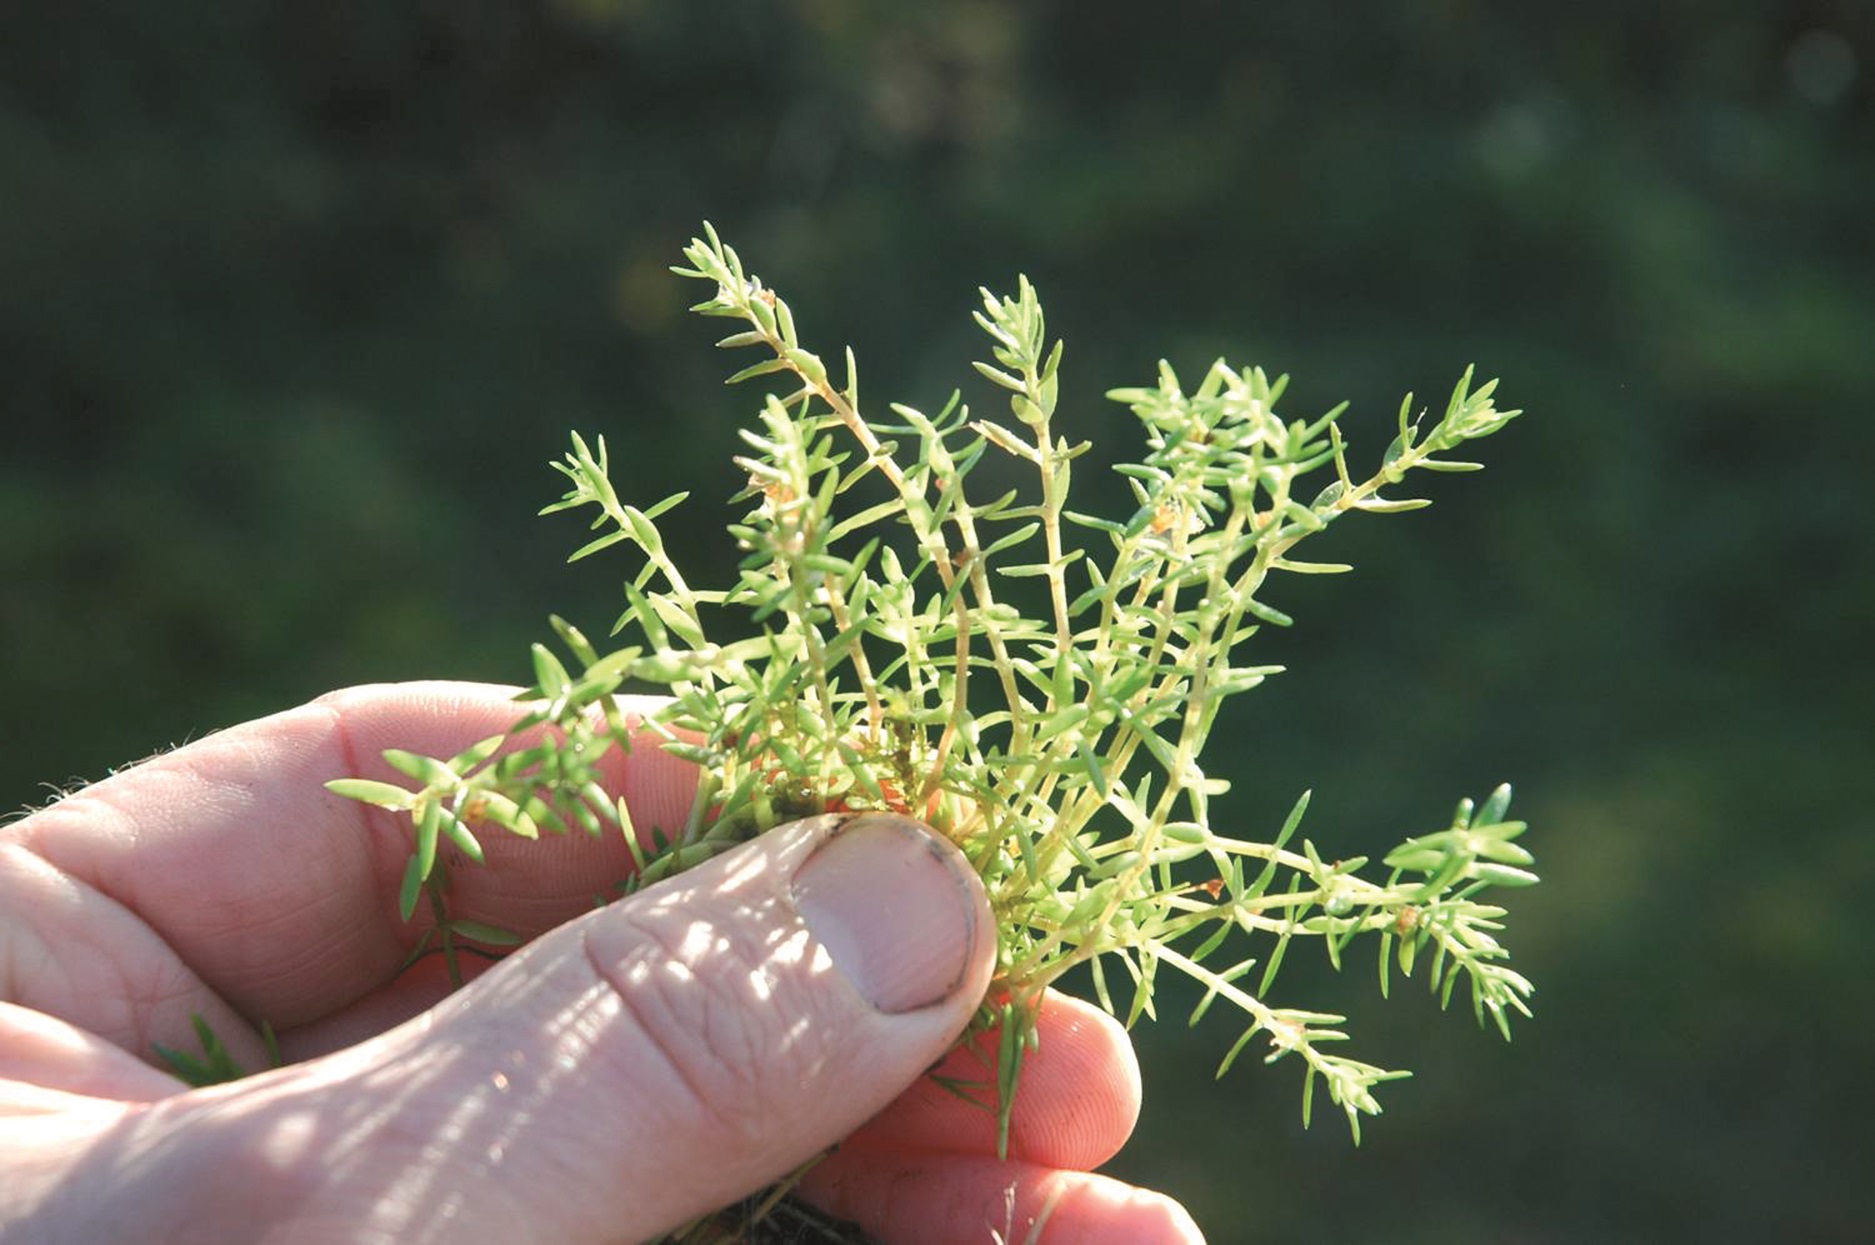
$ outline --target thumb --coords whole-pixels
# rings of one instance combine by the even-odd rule
[[[785,825],[699,867],[549,932],[416,1020],[356,1047],[226,1088],[158,1103],[135,1127],[160,1126],[152,1117],[193,1110],[211,1115],[225,1134],[193,1174],[239,1153],[243,1181],[216,1172],[216,1193],[196,1213],[250,1215],[270,1240],[638,1241],[657,1236],[786,1174],[873,1116],[942,1055],[968,1022],[992,974],[994,937],[982,884],[956,849],[910,818],[889,814],[831,814]],[[189,1128],[172,1128],[164,1145],[133,1145],[187,1162]]]

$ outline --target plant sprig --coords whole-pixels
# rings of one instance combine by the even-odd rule
[[[1310,420],[1277,413],[1287,380],[1217,362],[1191,390],[1166,363],[1152,386],[1111,391],[1143,425],[1146,453],[1119,465],[1133,508],[1105,516],[1071,508],[1074,465],[1090,448],[1055,431],[1062,351],[1026,278],[1008,298],[985,291],[975,317],[990,343],[977,372],[1007,394],[1010,422],[974,416],[956,395],[933,415],[902,403],[868,414],[850,349],[835,370],[802,343],[790,306],[706,226],[675,272],[711,287],[694,312],[739,323],[718,346],[759,353],[729,381],[772,383],[736,462],[749,474],[730,533],[744,556],[729,584],[696,589],[670,558],[656,521],[682,494],[641,510],[619,499],[609,479],[606,442],[579,438],[559,468],[571,487],[547,512],[591,508],[594,536],[572,559],[627,545],[640,559],[613,632],[626,646],[604,653],[562,619],[553,624],[573,666],[537,644],[529,711],[509,733],[447,760],[386,753],[415,788],[345,779],[334,790],[412,816],[414,847],[400,902],[407,919],[428,892],[440,943],[500,943],[501,932],[451,919],[439,844],[479,861],[478,831],[623,833],[637,866],[625,889],[647,886],[785,820],[828,810],[888,808],[920,817],[960,846],[984,880],[998,922],[998,969],[974,1028],[1001,1028],[990,1084],[1006,1145],[1009,1114],[1044,989],[1085,963],[1101,1003],[1129,1023],[1153,1015],[1157,973],[1166,966],[1204,987],[1193,1023],[1223,998],[1246,1022],[1219,1075],[1259,1036],[1271,1062],[1293,1056],[1305,1067],[1304,1121],[1319,1085],[1359,1137],[1360,1116],[1380,1112],[1375,1087],[1403,1075],[1333,1053],[1344,1017],[1271,1003],[1284,956],[1296,940],[1317,940],[1336,967],[1358,936],[1377,943],[1381,988],[1421,966],[1443,1006],[1466,981],[1475,1015],[1505,1033],[1533,991],[1497,939],[1505,912],[1482,895],[1536,882],[1503,786],[1478,806],[1462,801],[1447,828],[1403,841],[1370,879],[1365,859],[1327,860],[1299,833],[1308,795],[1269,839],[1235,838],[1213,828],[1212,802],[1229,788],[1200,763],[1222,704],[1280,669],[1248,659],[1257,632],[1292,621],[1265,597],[1276,574],[1338,573],[1347,566],[1295,557],[1299,544],[1350,512],[1398,513],[1430,504],[1392,491],[1415,472],[1476,470],[1454,453],[1514,419],[1467,370],[1435,421],[1401,403],[1397,434],[1370,475],[1354,471],[1336,409]],[[638,829],[596,780],[599,758],[630,743],[612,697],[629,682],[658,685],[672,698],[648,723],[669,750],[701,766],[699,792],[683,825]],[[1023,463],[1033,487],[986,499],[966,486],[990,452]]]
[[[191,1013],[190,1022],[202,1052],[199,1057],[181,1049],[153,1043],[154,1052],[170,1069],[175,1076],[189,1086],[202,1087],[240,1080],[249,1074],[237,1061],[208,1021],[198,1013]],[[258,1029],[272,1068],[282,1066],[283,1058],[276,1035],[270,1024],[263,1022]]]

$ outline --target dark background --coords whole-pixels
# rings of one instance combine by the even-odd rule
[[[1141,1133],[1114,1169],[1186,1199],[1216,1242],[1333,1238],[1413,1241],[1865,1241],[1873,1230],[1865,1110],[1875,1104],[1866,910],[1875,876],[1867,786],[1875,601],[1868,480],[1875,431],[1875,10],[1862,3],[1171,3],[632,3],[223,3],[8,5],[0,31],[0,806],[17,807],[155,749],[352,682],[424,676],[526,680],[525,648],[556,610],[603,630],[625,564],[561,566],[580,525],[538,520],[568,428],[609,434],[628,496],[690,488],[679,560],[722,573],[733,429],[751,410],[666,267],[706,216],[789,298],[823,352],[856,345],[870,393],[936,408],[952,386],[999,407],[967,370],[975,286],[1034,278],[1068,347],[1063,419],[1111,453],[1134,442],[1106,387],[1147,382],[1162,355],[1195,380],[1215,354],[1297,375],[1286,409],[1309,415],[1346,396],[1356,458],[1378,456],[1402,391],[1436,403],[1470,361],[1531,414],[1482,447],[1486,474],[1433,479],[1431,512],[1349,521],[1317,549],[1358,574],[1287,582],[1275,600],[1301,623],[1264,650],[1292,671],[1244,700],[1218,744],[1238,785],[1217,820],[1265,835],[1304,786],[1317,791],[1308,833],[1337,856],[1442,826],[1453,799],[1514,778],[1546,884],[1517,896],[1510,938],[1539,1008],[1510,1047],[1413,991],[1381,1005],[1366,961],[1344,979],[1286,974],[1280,1002],[1348,1008],[1360,1056],[1415,1070],[1356,1151],[1331,1113],[1301,1132],[1295,1071],[1247,1066],[1211,1085],[1234,1028],[1168,1019],[1139,1033],[1149,1098]]]

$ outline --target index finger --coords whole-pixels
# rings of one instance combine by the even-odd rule
[[[399,778],[379,757],[387,746],[445,757],[509,728],[523,711],[510,688],[460,682],[355,687],[209,737],[120,773],[0,830],[0,967],[0,998],[43,1010],[143,1054],[151,1035],[185,1032],[191,1011],[213,1019],[229,1009],[286,1030],[341,1009],[393,978],[420,936],[425,917],[408,926],[397,912],[397,889],[411,847],[407,818],[331,794],[324,782],[341,777]],[[485,867],[465,865],[450,872],[452,914],[534,934],[587,909],[631,869],[623,837],[573,835],[528,843],[491,835]],[[681,825],[696,788],[695,769],[651,745],[612,759],[604,783],[625,798],[640,831]],[[628,715],[658,702],[625,700]]]

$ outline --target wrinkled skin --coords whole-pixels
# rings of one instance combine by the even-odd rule
[[[993,954],[981,892],[934,837],[900,827],[845,834],[882,862],[929,880],[930,904],[910,902],[828,927],[821,912],[838,826],[795,822],[667,882],[596,910],[593,901],[631,866],[623,842],[570,837],[531,843],[489,835],[487,867],[450,862],[452,912],[525,933],[528,945],[504,960],[467,958],[472,981],[454,993],[434,957],[401,968],[420,933],[394,910],[408,833],[391,815],[326,793],[325,780],[352,775],[394,779],[376,758],[389,745],[445,756],[506,727],[512,689],[450,683],[357,687],[151,759],[0,829],[0,1197],[7,1242],[640,1241],[732,1201],[844,1140],[801,1186],[807,1199],[892,1245],[1025,1240],[1046,1209],[1041,1241],[1098,1245],[1188,1245],[1202,1238],[1173,1201],[1090,1172],[1123,1144],[1138,1113],[1139,1077],[1126,1036],[1104,1013],[1051,995],[1016,1108],[1007,1162],[996,1159],[994,1121],[922,1076],[962,1030],[987,982]],[[205,1017],[245,1068],[267,1065],[254,1023],[265,1018],[279,1034],[285,1065],[229,1085],[190,1090],[153,1060],[154,1043],[194,1051],[190,1016]],[[654,748],[638,749],[606,776],[642,827],[674,824],[691,802],[696,772]],[[980,1059],[957,1049],[939,1071],[980,1077]]]

